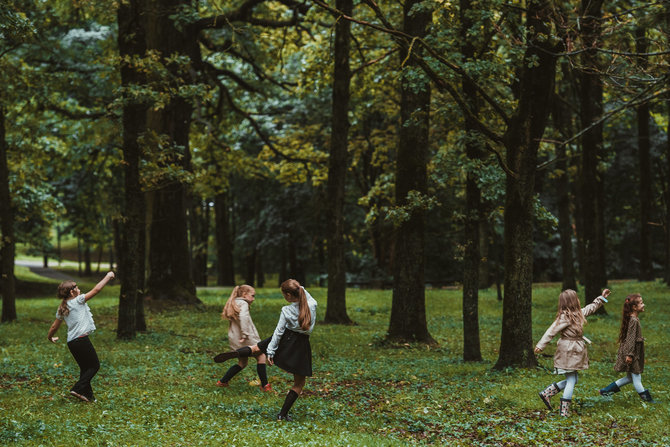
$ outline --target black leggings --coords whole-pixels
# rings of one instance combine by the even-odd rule
[[[90,400],[94,399],[93,391],[91,385],[91,381],[98,371],[100,367],[100,363],[96,352],[88,336],[84,336],[73,340],[67,343],[69,349],[80,368],[80,376],[78,381],[72,388],[73,391],[86,397]]]

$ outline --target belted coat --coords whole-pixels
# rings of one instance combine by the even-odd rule
[[[583,325],[571,322],[563,312],[547,330],[536,346],[542,351],[554,337],[560,333],[560,337],[558,341],[554,357],[554,366],[559,372],[564,371],[576,371],[588,369],[589,365],[588,354],[586,344],[591,342],[583,336]],[[604,301],[603,297],[599,296],[590,304],[581,309],[582,314],[585,318],[597,311],[602,305]]]

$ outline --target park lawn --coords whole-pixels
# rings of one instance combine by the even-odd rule
[[[227,324],[218,316],[230,289],[205,288],[198,291],[204,305],[196,309],[182,308],[148,312],[149,331],[128,342],[115,340],[118,286],[110,286],[89,302],[98,328],[92,339],[103,365],[93,384],[98,402],[89,405],[70,398],[68,391],[79,371],[65,344],[66,326],[59,329],[60,342],[54,346],[45,339],[59,301],[53,297],[17,300],[18,322],[0,325],[0,445],[36,445],[184,446],[207,445],[255,446],[310,446],[496,445],[507,446],[547,445],[670,445],[669,379],[668,362],[670,358],[668,289],[660,283],[620,282],[613,282],[607,316],[591,317],[584,333],[594,342],[589,349],[591,368],[580,375],[573,402],[573,416],[566,419],[546,410],[536,393],[560,377],[551,374],[552,358],[539,357],[539,368],[493,371],[499,342],[501,306],[493,289],[480,293],[481,344],[484,361],[470,364],[462,361],[461,291],[457,290],[427,290],[428,329],[440,345],[432,348],[416,345],[390,346],[383,342],[391,307],[391,291],[348,290],[347,301],[349,314],[356,326],[317,325],[312,336],[314,376],[292,409],[293,423],[274,421],[291,381],[290,376],[274,366],[268,370],[274,393],[262,393],[255,384],[255,361],[224,389],[214,385],[232,363],[215,365],[210,357],[227,348]],[[612,370],[620,318],[620,302],[629,292],[643,294],[647,310],[641,318],[648,359],[642,381],[659,403],[643,403],[630,385],[612,398],[600,397],[597,390],[620,376]],[[272,334],[283,300],[277,288],[258,289],[251,314],[262,337]],[[535,342],[554,319],[559,285],[547,284],[534,287],[533,330]],[[319,303],[319,321],[325,313],[326,290],[311,287],[310,291]],[[554,343],[545,351],[552,355]]]

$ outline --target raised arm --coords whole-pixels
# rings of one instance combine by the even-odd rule
[[[594,300],[593,302],[583,308],[582,309],[582,314],[586,317],[596,312],[607,300],[606,298],[610,295],[610,289],[604,289],[601,295]]]
[[[92,290],[85,294],[85,300],[87,301],[89,300],[99,293],[109,281],[115,277],[115,276],[114,272],[110,271],[105,276]]]

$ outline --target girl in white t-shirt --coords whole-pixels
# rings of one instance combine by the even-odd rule
[[[56,313],[56,319],[50,327],[47,337],[50,342],[56,343],[58,339],[55,335],[64,319],[68,327],[67,342],[68,347],[80,368],[80,377],[69,393],[83,401],[90,402],[95,401],[91,384],[91,380],[96,374],[100,367],[98,356],[88,336],[96,329],[87,301],[99,293],[110,280],[114,278],[114,273],[110,271],[93,289],[86,294],[82,294],[74,281],[68,280],[61,283],[58,288],[58,297],[62,300]]]

